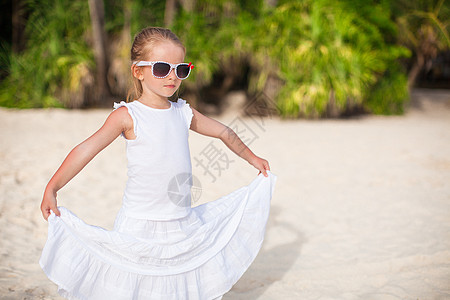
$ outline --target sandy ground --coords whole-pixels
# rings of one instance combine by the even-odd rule
[[[236,118],[231,114],[215,118],[226,124],[237,124],[252,150],[258,155],[267,159],[278,179],[263,248],[250,268],[223,299],[450,299],[450,91],[415,90],[409,112],[403,116],[367,116],[345,120],[307,121],[283,121],[276,118]],[[47,222],[43,219],[39,208],[43,191],[48,181],[71,149],[94,132],[102,125],[110,110],[69,111],[56,109],[46,110],[18,110],[0,109],[0,299],[61,299],[56,292],[56,287],[45,275],[37,263],[47,236]],[[114,218],[119,209],[126,180],[125,142],[119,137],[58,193],[58,205],[66,206],[88,223],[112,229]],[[249,183],[257,174],[257,170],[235,155],[219,141],[190,132],[190,141],[194,175],[200,179],[202,190],[198,203],[210,201]],[[195,160],[201,159],[209,146],[220,150],[222,172],[209,168],[207,173]]]

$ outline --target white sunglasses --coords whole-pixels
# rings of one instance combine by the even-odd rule
[[[168,76],[173,69],[175,69],[175,74],[178,79],[183,80],[187,78],[194,67],[191,63],[186,63],[172,64],[167,62],[159,61],[137,61],[132,63],[137,66],[152,66],[152,73],[154,77],[159,78],[164,78]]]

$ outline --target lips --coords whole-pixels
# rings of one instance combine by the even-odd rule
[[[169,88],[175,88],[175,85],[164,85],[164,87]]]

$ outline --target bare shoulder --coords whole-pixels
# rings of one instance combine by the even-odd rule
[[[114,126],[118,126],[124,134],[127,139],[131,139],[135,138],[133,129],[134,127],[133,120],[128,111],[127,107],[123,106],[116,109],[112,112],[110,114],[108,118]]]
[[[116,123],[120,124],[125,125],[128,127],[132,127],[133,125],[133,121],[131,117],[128,112],[128,109],[126,107],[122,107],[118,108],[109,114],[108,120],[109,119],[110,119]]]

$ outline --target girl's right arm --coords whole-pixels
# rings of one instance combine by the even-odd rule
[[[74,148],[67,156],[59,168],[48,183],[46,187],[41,205],[41,211],[45,220],[48,219],[51,209],[57,216],[61,216],[57,207],[57,199],[56,201],[57,191],[64,186],[88,164],[96,155],[113,141],[123,132],[128,132],[133,129],[133,122],[128,112],[126,107],[121,107],[112,112],[108,117],[102,127],[91,136]]]

